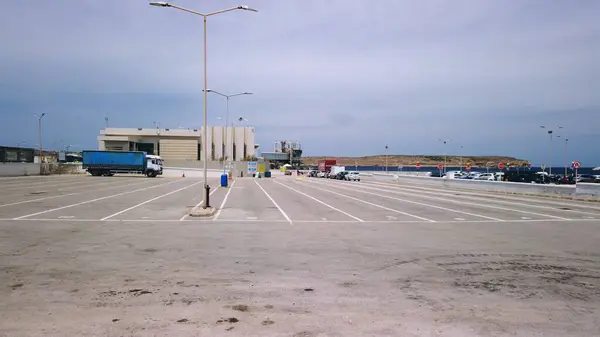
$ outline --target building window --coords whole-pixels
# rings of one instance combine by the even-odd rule
[[[234,162],[236,159],[236,145],[237,144],[233,143],[233,149],[232,158]]]
[[[160,156],[160,143],[158,140],[157,145],[157,155]]]
[[[198,143],[197,148],[197,160],[201,160],[202,156],[201,157],[202,153],[202,148],[201,143]]]
[[[222,144],[222,156],[221,156],[224,161],[226,159],[225,152],[225,144]]]
[[[246,157],[247,159],[247,148],[246,144],[244,144],[243,151],[243,155],[244,161]]]
[[[214,141],[211,145],[211,160],[214,161],[215,159],[215,146]]]

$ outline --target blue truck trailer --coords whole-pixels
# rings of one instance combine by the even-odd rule
[[[117,173],[134,173],[143,174],[149,177],[155,177],[163,174],[163,161],[159,156],[149,155],[145,152],[97,151],[83,151],[82,156],[82,167],[93,176],[111,176]]]

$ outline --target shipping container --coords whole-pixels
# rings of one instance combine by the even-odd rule
[[[318,166],[318,170],[321,172],[329,172],[331,171],[331,167],[336,165],[337,161],[334,159],[325,159],[327,160],[323,160],[319,161]]]
[[[94,176],[111,176],[117,173],[139,173],[144,174],[150,177],[154,177],[163,173],[162,159],[157,156],[148,155],[144,152],[99,151],[83,151],[82,156],[82,167]]]

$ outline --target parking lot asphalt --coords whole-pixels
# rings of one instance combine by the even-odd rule
[[[217,179],[207,181],[211,187],[210,204],[218,209],[212,218],[191,218],[187,212],[202,201],[203,180],[192,178],[53,176],[0,178],[0,336],[69,335],[199,335],[296,336],[420,336],[424,335],[461,336],[499,335],[590,336],[600,330],[600,204],[586,202],[449,189],[371,178],[350,182],[306,177],[240,178],[227,188],[218,187]]]

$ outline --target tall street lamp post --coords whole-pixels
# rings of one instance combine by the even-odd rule
[[[548,157],[549,163],[548,162],[549,169],[549,175],[552,175],[552,163],[551,159],[552,155],[552,144],[553,134],[554,130],[549,129],[545,126],[541,125],[540,128],[545,129],[546,129],[549,136],[550,136],[549,155],[549,159]],[[558,129],[562,129],[564,127],[560,126],[557,126]]]
[[[448,147],[444,146],[444,168],[443,173],[446,173],[447,171],[447,148]],[[442,141],[444,145],[448,145],[446,144],[451,140],[449,139],[438,139],[438,141]]]
[[[227,130],[228,123],[229,107],[229,99],[232,97],[246,95],[250,95],[254,94],[250,92],[245,92],[227,95],[211,89],[207,89],[206,91],[209,92],[214,93],[223,97],[225,97],[226,101],[226,105],[225,126],[225,139],[226,139],[225,143],[227,144],[228,139]],[[234,129],[232,129],[231,145],[233,146],[234,138]],[[226,151],[223,154],[225,160],[228,160],[227,159]],[[226,150],[227,150],[228,146],[226,144]]]
[[[44,175],[43,168],[43,155],[42,136],[42,119],[46,114],[47,113],[43,113],[40,115],[35,117],[38,117],[38,123],[39,143],[39,149],[40,171],[40,175]]]
[[[568,148],[568,144],[569,138],[566,138],[565,136],[565,146],[564,153],[565,171],[565,177],[567,177],[568,171],[568,166],[569,166],[567,158],[568,158],[567,153]],[[562,136],[558,135],[557,138],[559,138]]]
[[[388,154],[387,156],[388,149],[388,145],[385,145],[385,170],[387,174],[388,168]]]
[[[203,165],[204,191],[205,194],[203,199],[202,206],[205,210],[208,206],[209,192],[209,186],[207,180],[207,163],[208,159],[207,150],[207,95],[208,91],[207,84],[207,17],[236,10],[243,10],[256,12],[258,11],[247,6],[238,6],[209,13],[202,13],[171,4],[167,2],[150,2],[150,5],[161,7],[169,7],[193,14],[198,15],[203,17],[204,39],[204,90],[204,115],[203,117],[204,121],[202,146],[203,158]]]

